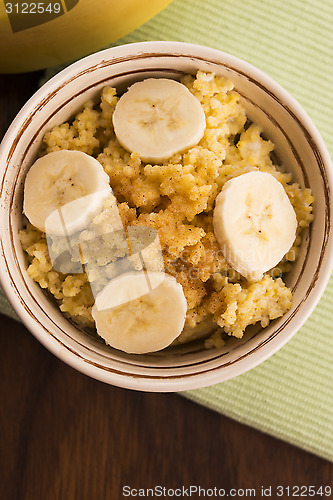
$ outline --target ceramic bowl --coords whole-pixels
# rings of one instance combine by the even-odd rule
[[[96,379],[122,387],[147,391],[180,391],[212,385],[234,377],[256,366],[278,350],[297,332],[313,310],[323,292],[332,268],[333,249],[332,226],[332,165],[326,148],[315,126],[299,104],[279,85],[256,68],[237,58],[211,48],[176,42],[144,42],[116,47],[91,55],[68,67],[43,86],[26,104],[12,123],[1,145],[1,211],[0,215],[1,247],[0,265],[1,283],[14,309],[27,327],[45,347],[71,366]],[[73,116],[88,99],[97,97],[104,85],[112,85],[121,90],[135,81],[149,77],[163,77],[178,78],[187,73],[195,74],[198,69],[229,77],[240,95],[249,117],[262,126],[265,135],[276,144],[276,159],[292,173],[295,181],[311,188],[315,197],[315,219],[303,241],[299,258],[285,280],[293,292],[293,304],[291,310],[281,318],[272,322],[267,328],[251,328],[242,340],[230,339],[222,349],[206,350],[200,341],[177,347],[172,347],[158,353],[143,355],[129,355],[106,346],[102,341],[76,327],[63,316],[57,307],[27,275],[25,260],[18,235],[22,222],[22,187],[27,170],[34,160],[39,149],[45,132]]]

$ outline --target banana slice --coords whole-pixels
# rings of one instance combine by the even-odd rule
[[[36,161],[29,170],[25,181],[23,211],[31,223],[40,230],[55,235],[70,235],[86,227],[97,213],[101,211],[104,201],[111,193],[108,176],[101,165],[95,158],[79,151],[61,150],[46,155]]]
[[[173,154],[183,152],[197,144],[201,140],[206,127],[205,114],[198,99],[188,90],[186,86],[174,80],[162,78],[158,79],[150,78],[132,85],[129,89],[118,101],[112,118],[116,136],[121,145],[128,151],[137,153],[144,162],[158,163],[170,158]]]
[[[126,273],[111,281],[107,285],[97,296],[92,312],[95,321],[98,334],[111,346],[126,352],[139,354],[157,351],[169,346],[175,338],[179,336],[184,326],[187,308],[187,304],[182,287],[175,278],[162,272],[149,272],[139,271]]]
[[[228,180],[217,197],[213,217],[213,222],[215,235],[226,259],[234,269],[247,279],[254,281],[260,280],[265,272],[277,265],[292,246],[296,236],[297,222],[295,212],[281,183],[271,174],[257,171],[253,171]]]

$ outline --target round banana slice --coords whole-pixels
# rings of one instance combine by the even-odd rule
[[[228,180],[217,197],[213,217],[213,222],[215,235],[226,259],[233,268],[248,280],[257,281],[261,279],[264,273],[278,264],[291,247],[295,239],[297,226],[296,214],[282,185],[272,174],[257,171],[253,171]]]
[[[46,155],[36,161],[27,173],[24,188],[24,194],[23,211],[31,223],[40,230],[53,235],[70,235],[86,227],[97,213],[101,211],[104,201],[111,193],[108,176],[99,162],[94,158],[82,152],[69,150],[61,150]]]
[[[122,95],[117,104],[112,118],[116,136],[122,146],[128,151],[137,153],[144,162],[158,163],[170,158],[173,154],[182,152],[194,146],[201,140],[206,127],[205,114],[198,99],[188,90],[186,86],[174,80],[162,78],[158,79],[150,78],[132,85],[126,93]]]
[[[108,283],[102,291],[97,295],[92,313],[96,323],[97,333],[104,339],[106,343],[117,349],[130,353],[141,354],[160,350],[170,345],[174,339],[180,335],[184,326],[187,308],[187,304],[182,287],[175,278],[162,272],[150,272],[138,271],[123,274]]]

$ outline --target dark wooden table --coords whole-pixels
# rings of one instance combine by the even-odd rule
[[[272,498],[277,498],[276,485],[290,486],[297,485],[333,485],[333,464],[238,423],[191,402],[176,394],[153,394],[130,391],[109,386],[80,374],[57,359],[38,343],[24,326],[4,316],[0,316],[0,396],[0,500],[116,500],[125,498],[123,486],[139,489],[159,486],[173,489],[192,486],[222,489],[236,498],[250,497],[246,489],[255,489],[256,498],[262,498],[261,487],[272,487]],[[0,137],[4,133],[18,110],[36,89],[41,73],[0,76]],[[200,496],[193,493],[191,498],[203,498],[203,491]],[[161,498],[171,498],[172,491],[165,495]],[[286,491],[282,498],[289,498]],[[181,496],[186,498],[186,490]]]

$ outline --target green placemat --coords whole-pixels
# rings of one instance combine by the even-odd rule
[[[257,66],[283,85],[304,107],[318,127],[331,153],[333,152],[333,0],[176,0],[153,19],[115,44],[152,40],[177,40],[207,45],[231,53]],[[232,380],[209,388],[183,393],[186,397],[249,425],[299,446],[333,461],[333,333],[330,328],[333,323],[333,277],[328,286],[318,306],[305,325],[286,346],[266,362],[249,372]],[[0,310],[11,315],[10,307],[0,294]]]

